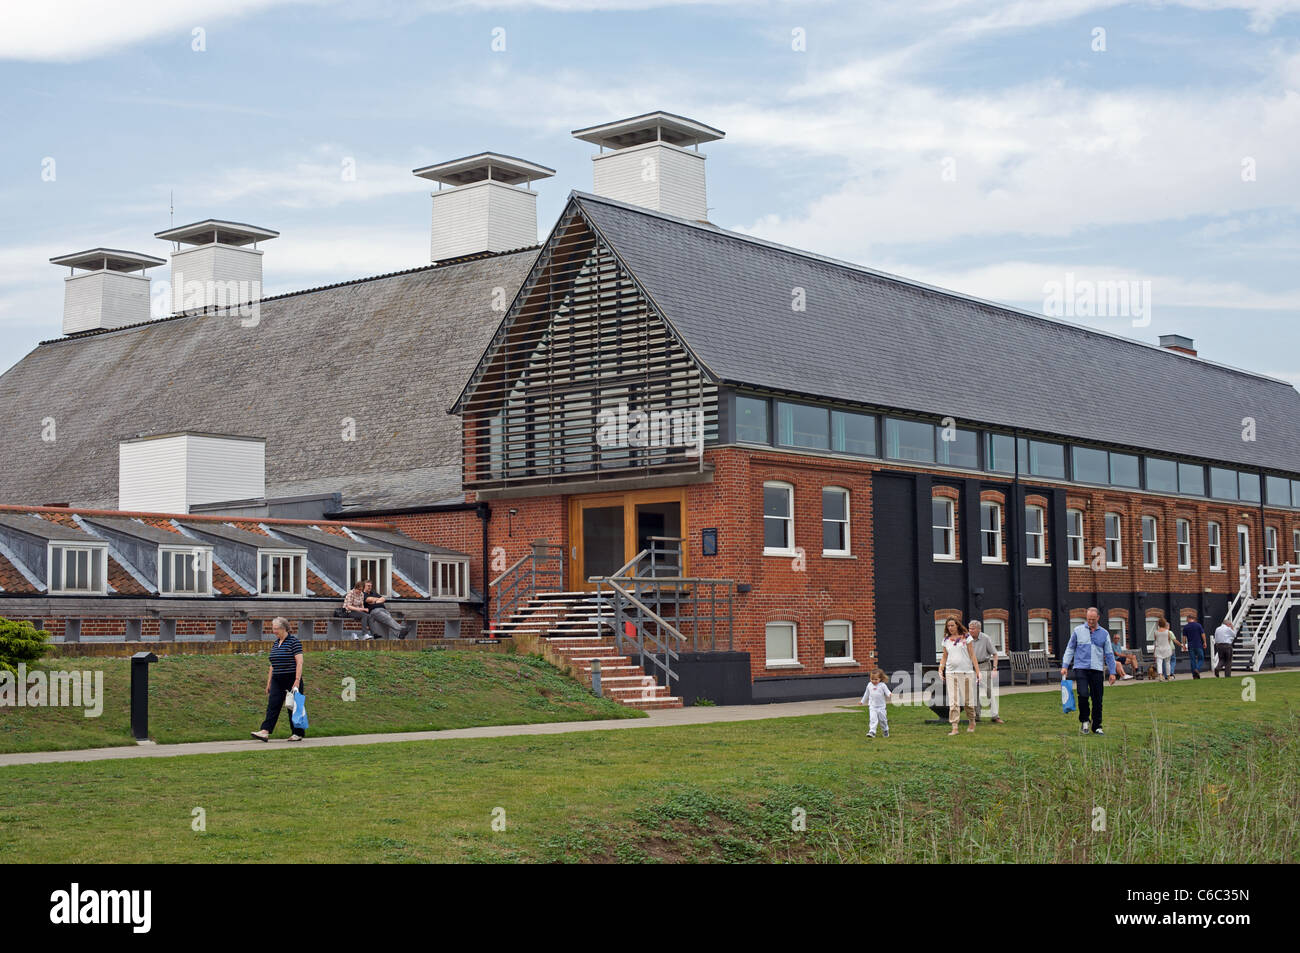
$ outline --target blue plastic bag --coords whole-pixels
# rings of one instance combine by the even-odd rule
[[[1076,711],[1076,703],[1074,686],[1073,681],[1067,678],[1062,678],[1061,683],[1061,700],[1063,713],[1069,713]]]
[[[291,720],[292,726],[296,729],[306,730],[309,726],[308,718],[305,707],[305,697],[299,690],[294,689],[292,693],[294,704]]]

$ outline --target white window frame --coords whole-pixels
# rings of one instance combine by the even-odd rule
[[[1222,525],[1217,521],[1207,521],[1207,541],[1208,563],[1209,570],[1213,572],[1220,572],[1225,571],[1222,555]]]
[[[1128,648],[1127,622],[1122,617],[1112,616],[1107,619],[1106,629],[1112,636],[1118,631],[1121,637],[1119,644],[1121,648]]]
[[[212,551],[210,547],[198,546],[160,546],[158,556],[157,577],[157,590],[161,596],[209,596],[213,595],[212,570]],[[196,582],[203,573],[206,585],[196,590],[178,590],[175,585],[176,579],[176,558],[187,558],[200,561],[200,565],[194,567]],[[171,586],[164,589],[164,564],[165,560],[171,560]]]
[[[1142,515],[1141,520],[1142,542],[1142,557],[1144,569],[1159,569],[1159,523],[1158,518],[1150,515]],[[1149,526],[1151,532],[1150,539],[1147,532]]]
[[[1251,560],[1250,531],[1249,526],[1245,524],[1238,524],[1236,536],[1237,542],[1239,569],[1239,578],[1244,581],[1250,578],[1251,568],[1250,564]]]
[[[933,548],[933,530],[941,530],[945,533],[947,551],[942,553],[937,552],[933,553],[933,560],[938,561],[957,561],[955,526],[956,507],[953,500],[940,496],[932,496],[931,500],[932,506],[932,550]],[[941,504],[945,509],[947,524],[934,524],[934,507],[936,503]]]
[[[1003,511],[1002,504],[992,501],[981,501],[980,508],[980,527],[981,561],[985,563],[1001,563],[1005,561],[1002,536],[1003,520]],[[985,528],[985,518],[986,508],[991,508],[995,515],[993,522],[994,526],[992,530]],[[991,536],[995,542],[995,554],[991,556],[987,555],[985,543]]]
[[[1176,524],[1177,566],[1178,570],[1189,570],[1193,569],[1191,538],[1191,525],[1190,520],[1183,518],[1177,518]]]
[[[47,547],[47,593],[53,595],[106,595],[108,590],[108,548],[106,543],[97,545],[93,543],[69,542],[50,540]],[[70,553],[87,554],[86,569],[90,586],[69,588],[66,584],[67,578],[67,557]],[[54,571],[56,552],[62,563],[59,587],[54,586]]]
[[[853,649],[853,624],[851,620],[839,619],[824,620],[823,627],[823,664],[827,666],[844,665],[856,665]],[[845,640],[846,655],[842,657],[825,656],[826,630],[828,626],[844,626],[847,630],[847,636]]]
[[[946,623],[950,620],[946,617],[935,621],[935,641],[936,661],[941,661],[943,652],[943,644],[945,637]]]
[[[846,556],[851,554],[851,539],[850,530],[851,526],[850,493],[848,489],[837,486],[827,486],[822,489],[823,497],[823,513],[822,517],[823,531],[823,546],[822,555],[827,556]],[[842,495],[844,503],[844,512],[845,516],[843,520],[831,519],[826,518],[824,494],[828,492],[836,492]],[[840,549],[824,549],[825,531],[825,526],[828,522],[843,525],[844,548]]]
[[[775,620],[765,623],[765,657],[768,650],[767,645],[768,629],[774,626],[784,626],[789,628],[790,634],[790,646],[794,657],[775,658],[770,656],[766,657],[765,664],[767,668],[788,668],[801,667],[797,657],[798,649],[798,627],[795,622],[784,620]]]
[[[775,556],[789,556],[795,553],[794,494],[794,485],[781,481],[765,481],[763,485],[763,535],[764,543],[763,554]],[[765,500],[767,489],[781,489],[785,491],[787,506],[787,513],[786,517],[770,516],[766,514]],[[766,528],[768,520],[782,520],[786,526],[787,546],[783,548],[771,547],[766,546]]]
[[[1123,567],[1123,515],[1115,512],[1107,512],[1104,519],[1105,549],[1105,566],[1110,567]],[[1113,517],[1116,533],[1115,537],[1110,535],[1110,528]],[[1114,560],[1111,556],[1111,546],[1114,542]]]
[[[1005,657],[1008,653],[1006,642],[1006,622],[1000,619],[981,619],[982,632],[989,634],[999,654]]]
[[[1048,620],[1035,618],[1033,619],[1028,619],[1027,632],[1027,645],[1030,650],[1047,650],[1050,633],[1050,625]],[[1034,632],[1036,627],[1041,628],[1042,637],[1040,645],[1036,647],[1035,644]]]
[[[258,597],[289,598],[305,598],[307,594],[306,580],[307,576],[307,554],[299,550],[287,550],[271,548],[260,548],[256,551],[258,556],[257,575]],[[290,563],[295,569],[297,591],[284,591],[263,588],[263,560],[268,558],[277,560],[282,559],[296,560],[296,564]]]
[[[1046,519],[1044,507],[1032,504],[1026,504],[1025,512],[1026,563],[1034,565],[1043,565],[1047,563],[1046,542]],[[1030,513],[1037,513],[1039,531],[1035,533],[1030,528]]]
[[[1145,623],[1146,633],[1145,650],[1151,653],[1154,649],[1154,635],[1159,621],[1158,617],[1148,616]]]
[[[348,568],[347,589],[352,589],[359,578],[363,575],[374,583],[373,595],[389,598],[393,597],[392,580],[392,557],[391,553],[361,552],[348,552]],[[368,572],[362,573],[361,566],[372,563],[377,563],[378,572],[373,575]]]
[[[1293,530],[1293,564],[1300,564],[1300,529]]]
[[[1279,556],[1278,533],[1275,527],[1265,526],[1265,558],[1267,566],[1275,566],[1279,565]]]
[[[1082,566],[1086,564],[1085,555],[1086,551],[1084,529],[1084,511],[1077,509],[1067,509],[1066,531],[1067,535],[1067,564],[1071,566]],[[1077,528],[1078,532],[1072,532]]]
[[[468,597],[468,564],[466,560],[452,559],[442,559],[430,556],[429,598],[462,600]],[[453,567],[453,578],[450,589],[445,589],[442,585],[446,567]]]

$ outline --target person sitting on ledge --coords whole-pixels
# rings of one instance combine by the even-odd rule
[[[375,593],[372,581],[368,579],[362,580],[364,600],[370,616],[372,633],[377,622],[388,630],[390,638],[395,636],[400,639],[406,639],[406,630],[404,625],[396,621],[385,606],[386,598]],[[384,636],[376,634],[381,639]]]

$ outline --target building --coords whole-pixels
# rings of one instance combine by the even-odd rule
[[[272,509],[326,494],[320,517],[381,520],[410,537],[468,553],[483,618],[500,631],[532,631],[573,649],[565,632],[601,636],[600,605],[618,604],[618,635],[644,649],[639,662],[661,680],[665,654],[678,655],[676,680],[707,687],[710,655],[744,667],[744,695],[758,701],[840,695],[859,689],[869,669],[934,664],[937,629],[947,617],[980,618],[1004,650],[1060,653],[1070,626],[1093,604],[1130,645],[1147,640],[1156,619],[1197,611],[1210,626],[1230,614],[1248,625],[1238,650],[1250,665],[1300,661],[1300,395],[1287,383],[1203,359],[1178,335],[1158,347],[986,302],[719,228],[708,222],[702,144],[723,138],[719,130],[662,112],[576,131],[597,148],[595,194],[575,191],[540,249],[455,248],[466,255],[419,271],[264,301],[259,326],[243,330],[219,309],[47,342],[0,380],[0,398],[10,407],[0,430],[31,464],[0,492],[14,502],[74,502],[107,490],[119,439],[186,428],[266,439],[267,497],[239,505]],[[549,170],[493,153],[423,170],[456,190],[515,176],[525,184]],[[350,334],[379,334],[387,352],[410,356],[384,376],[352,368],[347,343]],[[336,446],[333,438],[355,405],[355,420],[403,419],[367,446]],[[714,628],[704,651],[673,634],[708,589]],[[62,418],[58,449],[40,447],[33,429],[56,393]],[[446,337],[454,341],[444,361],[421,357],[420,349]],[[160,367],[138,397],[121,380]],[[219,409],[236,392],[253,414]],[[106,398],[86,409],[86,387],[104,386]],[[255,365],[264,373],[240,382],[239,369]],[[231,498],[203,505],[238,513]],[[658,549],[659,568],[636,557]],[[725,615],[726,643],[713,635]]]

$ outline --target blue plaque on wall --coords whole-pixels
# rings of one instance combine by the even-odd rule
[[[702,530],[702,554],[705,556],[717,556],[717,544],[718,530],[715,528],[706,528]]]

